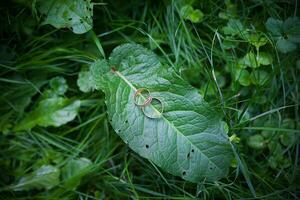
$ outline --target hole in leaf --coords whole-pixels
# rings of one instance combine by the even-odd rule
[[[125,123],[128,123],[128,120],[125,120]]]
[[[194,149],[192,149],[191,152],[194,153]]]
[[[186,175],[186,171],[183,171],[182,174],[183,176]]]
[[[187,158],[190,158],[190,153],[188,153],[187,156]]]
[[[149,146],[147,143],[145,146],[148,150]]]
[[[68,18],[69,21],[73,20],[71,19],[73,18]]]

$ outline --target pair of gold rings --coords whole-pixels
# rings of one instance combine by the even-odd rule
[[[160,118],[162,117],[163,109],[164,109],[162,101],[159,98],[151,96],[151,95],[150,91],[146,88],[141,88],[137,90],[136,90],[134,94],[134,101],[135,105],[139,106],[146,117],[154,119],[156,118]]]

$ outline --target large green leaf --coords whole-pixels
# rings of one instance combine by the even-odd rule
[[[96,83],[96,87],[104,91],[106,96],[107,111],[112,125],[116,132],[129,146],[132,149],[140,155],[152,161],[166,171],[190,181],[197,182],[204,180],[209,181],[214,181],[226,176],[232,157],[232,153],[230,144],[227,134],[227,125],[222,121],[218,115],[203,99],[196,89],[191,86],[179,76],[175,72],[172,68],[162,65],[155,54],[139,45],[133,44],[126,44],[118,47],[112,52],[108,64],[102,60],[96,62],[92,67],[92,73]],[[139,107],[134,104],[133,98],[135,91],[139,88],[147,88],[151,91],[151,95],[160,99],[164,106],[163,118],[151,119],[145,116]],[[155,106],[151,105],[147,108],[155,111]],[[109,70],[109,65],[114,69]]]
[[[93,20],[92,22],[93,10],[93,4],[88,0],[38,0],[37,2],[38,10],[43,14],[47,16],[42,24],[50,24],[56,28],[69,28],[75,33],[80,34],[84,33],[88,31],[92,28]]]

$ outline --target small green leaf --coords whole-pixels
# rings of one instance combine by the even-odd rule
[[[224,49],[232,49],[237,47],[239,43],[237,40],[235,40],[232,38],[228,36],[227,35],[221,44]]]
[[[252,72],[250,76],[251,80],[251,82],[255,85],[259,85],[261,86],[265,84],[269,81],[270,78],[268,73],[266,71],[262,70],[256,70]]]
[[[244,28],[241,22],[239,21],[241,20],[234,19],[230,19],[227,24],[228,25],[222,28],[224,29],[222,29],[224,33],[224,34],[233,36],[241,34],[244,30]]]
[[[273,58],[272,57],[269,53],[264,52],[260,52],[258,53],[260,54],[256,55],[252,52],[248,52],[243,58],[239,59],[238,63],[238,67],[241,68],[248,68],[246,67],[257,68],[261,66],[259,65],[269,65],[273,62]]]
[[[204,16],[204,15],[201,10],[197,9],[192,9],[194,8],[190,5],[186,5],[182,7],[180,12],[182,17],[185,19],[187,19],[194,23],[198,23],[201,22]]]
[[[187,19],[187,18],[190,14],[191,13],[194,11],[193,7],[190,5],[186,5],[182,7],[180,11],[180,15],[185,19]]]
[[[14,129],[15,131],[26,130],[30,129],[38,125],[41,126],[45,127],[49,126],[53,126],[57,127],[67,123],[68,122],[73,120],[76,116],[78,112],[80,106],[80,102],[79,100],[71,101],[68,99],[61,97],[52,97],[54,98],[50,98],[40,101],[37,108],[26,116],[20,123],[16,125]]]
[[[236,69],[235,74],[235,80],[239,82],[242,86],[249,86],[251,82],[250,79],[250,73],[245,69]]]
[[[277,49],[281,52],[283,53],[287,53],[291,52],[295,50],[297,46],[292,42],[286,39],[282,38],[278,40],[276,44]]]
[[[219,18],[224,19],[228,19],[229,18],[226,12],[220,12],[218,15]]]
[[[269,163],[270,167],[274,169],[279,168],[286,168],[290,166],[292,165],[290,164],[292,164],[290,159],[286,158],[283,154],[274,154],[272,151],[273,155],[268,159],[268,165]]]
[[[234,18],[236,15],[237,17],[237,4],[233,3],[232,3],[229,1],[225,1],[226,8],[225,12],[220,12],[218,15],[219,17],[223,19],[227,19]]]
[[[284,21],[283,26],[284,33],[285,33],[289,41],[293,42],[294,43],[300,43],[300,21],[298,17],[289,17]]]
[[[52,78],[50,81],[51,92],[52,92],[58,95],[62,95],[67,91],[68,87],[68,86],[65,79],[62,77],[54,77],[56,78]]]
[[[264,52],[259,52],[259,54],[257,58],[258,63],[262,65],[268,65],[272,64],[273,60],[273,59],[270,53]]]
[[[257,62],[256,55],[252,52],[250,52],[246,54],[243,59],[243,64],[249,67],[254,68],[258,68],[260,66],[258,60]]]
[[[189,20],[194,23],[198,23],[202,21],[204,16],[203,12],[201,10],[197,9],[193,11],[188,17]]]
[[[272,36],[279,37],[280,37],[282,32],[283,27],[282,29],[283,22],[280,20],[275,19],[273,18],[269,18],[266,23],[266,27],[268,31],[269,31],[274,35]]]
[[[268,163],[269,165],[272,169],[276,169],[278,164],[277,163],[277,162],[274,156],[270,156],[268,159]]]
[[[295,144],[297,139],[295,133],[293,132],[283,132],[280,136],[280,140],[283,145],[287,147],[291,145]],[[288,118],[287,118],[282,121],[282,127],[288,129],[294,129],[295,127],[295,123],[292,119]]]
[[[50,24],[56,28],[60,29],[61,28],[71,28],[73,32],[77,34],[81,34],[89,31],[92,27],[93,5],[90,0],[46,0],[48,1],[42,0],[38,0],[37,5],[39,12],[47,16],[45,18],[43,24]]]
[[[256,149],[262,149],[266,146],[265,143],[264,138],[259,134],[255,134],[257,135],[253,135],[249,137],[248,141],[248,145],[253,148]]]
[[[276,157],[274,158],[281,158],[283,154],[283,152],[282,145],[278,142],[276,141],[272,141],[268,143],[268,147],[270,152]]]
[[[276,20],[272,18],[269,18],[266,24],[267,29],[271,32],[274,38],[277,42],[276,41],[276,46],[279,51],[283,53],[286,53],[294,51],[297,47],[296,43],[300,43],[300,20],[296,17],[289,17],[283,22],[280,20]]]
[[[280,136],[280,140],[283,145],[287,147],[294,144],[296,142],[296,138],[295,133],[291,132],[284,132],[286,133],[282,133]]]
[[[14,190],[17,191],[29,190],[36,189],[46,189],[48,190],[52,188],[57,185],[58,185],[59,181],[60,171],[58,168],[51,165],[44,165],[32,173],[21,178],[18,183],[14,186]]]
[[[91,169],[92,163],[89,159],[85,158],[80,158],[78,159],[73,159],[69,160],[65,167],[63,168],[62,175],[64,182],[65,189],[66,188],[70,190],[75,190],[80,184],[82,177],[86,175]]]
[[[95,85],[94,80],[92,76],[90,71],[81,71],[78,76],[77,82],[78,88],[79,86],[80,91],[85,92],[89,92],[94,90]]]
[[[257,48],[258,48],[265,45],[267,42],[268,41],[266,37],[265,38],[262,34],[254,33],[252,34],[251,34],[248,36],[247,37],[248,42]]]

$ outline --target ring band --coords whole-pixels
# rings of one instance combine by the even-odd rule
[[[161,118],[163,113],[164,107],[162,102],[159,98],[155,97],[152,97],[152,99],[150,103],[148,105],[155,100],[159,102],[161,106],[161,108],[158,112],[158,110],[154,108],[151,108],[155,110],[152,112],[156,112],[156,114],[152,114],[152,115],[148,113],[145,111],[146,107],[147,106],[143,106],[142,109],[142,111],[146,117],[153,119],[160,118]]]
[[[150,91],[148,89],[144,88],[141,88],[137,90],[134,94],[134,101],[135,105],[142,107],[144,107],[148,105],[152,102],[152,96],[150,95]],[[138,95],[142,94],[143,91],[146,91],[148,94],[148,98],[141,104],[138,103],[137,99]]]

